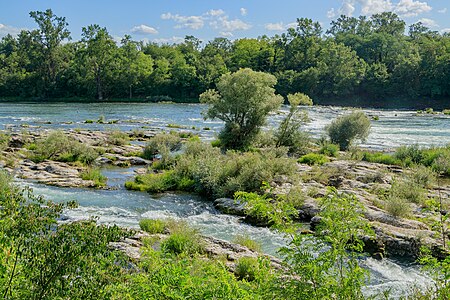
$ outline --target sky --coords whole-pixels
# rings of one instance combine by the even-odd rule
[[[450,0],[286,0],[146,0],[110,1],[98,0],[0,0],[0,38],[9,33],[15,35],[23,29],[32,30],[37,26],[29,16],[30,11],[44,11],[49,8],[58,16],[66,17],[73,41],[80,39],[82,27],[92,24],[97,24],[108,29],[109,33],[118,41],[127,33],[137,40],[142,40],[147,42],[172,43],[181,42],[186,35],[192,35],[204,41],[211,40],[216,37],[226,37],[232,39],[247,37],[254,38],[263,35],[271,36],[285,32],[287,28],[294,25],[297,18],[306,17],[320,22],[324,28],[328,28],[330,22],[342,14],[350,16],[369,15],[386,11],[393,11],[406,21],[408,25],[420,21],[431,29],[442,32],[450,32]]]

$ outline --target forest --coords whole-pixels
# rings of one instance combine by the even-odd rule
[[[350,17],[342,16],[332,21],[327,31],[319,23],[307,18],[299,18],[295,27],[280,35],[231,40],[221,37],[208,41],[202,41],[193,36],[186,36],[184,42],[179,44],[144,43],[126,35],[117,44],[106,28],[96,24],[83,27],[80,41],[72,41],[66,18],[57,16],[49,9],[44,12],[36,11],[30,12],[30,17],[36,21],[37,29],[23,30],[15,37],[7,34],[0,42],[0,97],[5,100],[85,99],[89,101],[121,99],[127,98],[139,101],[159,101],[198,102],[199,95],[209,89],[213,88],[222,74],[245,68],[272,74],[277,78],[276,92],[285,97],[291,93],[302,92],[313,98],[317,104],[350,105],[354,106],[423,108],[427,105],[437,108],[447,108],[450,95],[450,34],[430,30],[420,22],[409,26],[393,12],[387,12],[370,16]]]

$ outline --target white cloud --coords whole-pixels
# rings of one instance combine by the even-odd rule
[[[224,37],[233,37],[233,33],[231,32],[220,32],[219,34]]]
[[[296,28],[298,23],[294,22],[286,24],[283,23],[283,22],[280,22],[276,23],[269,23],[265,24],[265,29],[271,31],[282,31],[286,30],[290,28]]]
[[[390,11],[393,9],[393,5],[391,1],[392,0],[358,0],[361,6],[361,14],[365,15],[369,15],[376,14],[388,11]]]
[[[131,32],[139,34],[158,34],[158,32],[155,28],[142,24],[137,26],[136,26],[131,29]]]
[[[225,13],[222,9],[218,9],[216,10],[212,9],[206,13],[206,15],[213,16],[217,16],[224,15]]]
[[[428,12],[432,10],[432,9],[431,5],[430,7],[427,2],[423,2],[411,0],[400,0],[400,1],[396,6],[394,10],[396,13],[403,17],[411,17],[419,15],[423,13]]]
[[[231,32],[239,30],[247,30],[253,27],[249,24],[239,19],[230,20],[229,21],[228,16],[221,16],[215,20],[211,21],[210,24],[214,29],[218,29],[223,31],[221,32]]]
[[[9,34],[10,34],[13,36],[19,35],[20,31],[25,30],[25,29],[18,28],[6,25],[0,23],[0,38],[1,38]]]
[[[174,36],[170,38],[161,38],[153,39],[152,41],[156,43],[163,44],[176,44],[184,42],[184,38],[180,37],[179,37]]]
[[[184,28],[188,28],[196,30],[201,29],[204,25],[204,21],[202,16],[184,16],[176,14],[174,15],[169,12],[161,15],[161,19],[166,20],[174,20],[178,25],[175,26],[176,29]]]
[[[281,31],[285,30],[285,25],[284,27],[283,22],[278,22],[280,23],[269,23],[265,24],[265,29],[272,31]]]
[[[166,20],[172,20],[176,22],[175,28],[179,29],[182,28],[188,28],[196,30],[203,28],[206,22],[214,29],[218,30],[222,33],[226,33],[228,35],[234,31],[241,30],[246,30],[251,29],[252,25],[243,21],[239,19],[232,19],[230,20],[228,15],[221,9],[212,9],[199,16],[184,16],[177,14],[173,14],[169,12],[161,15],[161,19]]]
[[[447,8],[444,8],[437,11],[439,13],[446,13],[447,12]]]
[[[398,14],[403,17],[409,17],[416,16],[423,13],[431,11],[432,7],[428,3],[424,1],[414,0],[401,0],[396,4],[393,3],[392,0],[342,0],[342,4],[340,8],[331,8],[327,13],[327,18],[333,18],[339,15],[353,16],[351,15],[356,11],[356,6],[359,5],[360,9],[360,14],[365,15],[371,15],[388,11],[392,11]]]
[[[242,16],[246,16],[247,14],[248,13],[246,8],[240,8],[240,13]]]
[[[450,33],[450,28],[445,28],[439,31],[442,33]]]
[[[417,21],[420,22],[424,25],[429,28],[438,27],[440,26],[435,22],[437,21],[427,18],[422,18]]]

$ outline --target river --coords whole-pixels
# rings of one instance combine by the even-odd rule
[[[207,106],[200,104],[143,103],[96,103],[91,104],[83,103],[0,103],[0,129],[9,129],[17,130],[29,126],[39,126],[43,128],[58,128],[67,129],[74,128],[134,130],[151,127],[163,130],[168,130],[167,124],[181,125],[187,131],[192,131],[207,139],[212,139],[222,126],[222,122],[218,121],[204,120],[201,113]],[[418,144],[422,146],[443,145],[450,143],[450,116],[441,114],[418,114],[414,111],[405,111],[370,109],[364,109],[365,113],[378,121],[373,120],[370,134],[366,142],[362,146],[378,150],[391,149],[404,145]],[[313,106],[305,108],[311,120],[303,129],[315,137],[323,135],[325,126],[339,115],[348,113],[348,109],[336,107]],[[269,118],[268,127],[272,126],[278,122],[287,111],[288,107],[283,107],[280,111]],[[86,124],[86,120],[98,120],[102,115],[106,121],[114,121],[116,124]]]
[[[183,219],[206,235],[232,241],[238,235],[247,235],[261,243],[264,253],[277,255],[277,249],[286,243],[284,236],[265,228],[254,227],[241,222],[238,217],[222,214],[214,209],[211,203],[197,196],[188,194],[166,193],[159,195],[151,195],[140,192],[128,191],[123,188],[123,182],[134,175],[133,168],[126,169],[113,168],[102,170],[108,178],[108,184],[116,189],[102,190],[51,187],[21,180],[19,184],[31,186],[36,193],[54,201],[76,200],[80,205],[77,209],[66,211],[64,219],[69,221],[97,217],[99,223],[112,224],[134,228],[138,228],[138,223],[141,218],[164,218]],[[103,130],[112,129],[131,130],[135,129],[156,128],[163,130],[173,130],[167,124],[176,124],[184,128],[176,130],[193,131],[205,139],[212,139],[222,126],[220,121],[204,121],[201,114],[205,106],[198,104],[160,104],[146,103],[142,104],[118,103],[109,104],[47,103],[0,103],[0,129],[20,130],[32,127],[56,129],[85,128]],[[416,115],[416,112],[366,109],[367,114],[378,119],[372,121],[371,134],[363,146],[368,148],[390,150],[401,145],[417,144],[425,146],[450,144],[450,117],[442,115]],[[390,289],[392,298],[406,294],[415,285],[419,287],[429,286],[431,282],[429,278],[420,272],[420,268],[413,263],[387,259],[379,261],[368,257],[360,262],[371,272],[371,281],[365,293],[369,295]],[[306,107],[311,120],[304,128],[315,137],[320,137],[324,133],[324,128],[334,117],[347,113],[348,109],[332,107]],[[277,123],[288,110],[284,106],[280,112],[271,116],[268,123],[268,128]],[[85,123],[86,120],[98,120],[102,115],[106,121],[114,121],[114,124]]]

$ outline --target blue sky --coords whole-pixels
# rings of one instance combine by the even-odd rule
[[[8,33],[16,34],[22,29],[31,29],[35,27],[34,21],[29,17],[29,11],[51,9],[57,16],[65,16],[74,40],[80,39],[81,27],[93,24],[98,24],[107,28],[112,36],[118,40],[126,34],[131,34],[134,39],[138,40],[162,42],[177,42],[187,35],[193,35],[205,41],[220,36],[231,38],[256,37],[266,34],[270,36],[284,32],[299,17],[307,17],[320,22],[326,29],[331,20],[342,14],[357,16],[362,14],[367,15],[384,11],[393,11],[400,15],[408,24],[421,21],[433,30],[450,32],[450,0],[305,0],[229,0],[225,1],[211,0],[154,0],[140,1],[66,0],[0,0],[0,38]]]

